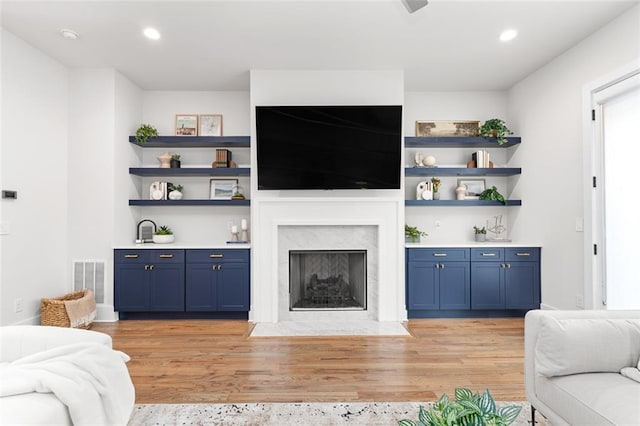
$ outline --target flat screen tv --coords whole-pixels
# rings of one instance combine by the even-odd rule
[[[402,107],[397,105],[391,106],[368,105],[364,106],[256,106],[258,190],[331,190],[354,189],[399,189],[401,173],[401,149]]]

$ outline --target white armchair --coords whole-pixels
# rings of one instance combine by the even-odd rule
[[[39,360],[39,354],[53,354],[55,359],[47,364],[45,358],[43,363],[49,370],[61,367],[65,374],[73,373],[73,367],[65,367],[65,356],[70,357],[86,354],[107,354],[111,359],[88,360],[82,361],[99,372],[104,365],[104,377],[98,377],[100,383],[113,388],[109,390],[109,407],[120,413],[112,417],[106,416],[111,424],[126,424],[135,402],[135,392],[123,358],[127,356],[112,350],[112,338],[107,334],[81,329],[41,326],[0,326],[0,368],[3,378],[0,388],[0,424],[73,424],[69,405],[65,405],[54,392],[46,392],[48,385],[55,381],[55,371],[40,370],[37,362],[23,364],[21,360]],[[53,388],[64,392],[68,398],[74,390],[68,391],[69,383],[78,383],[83,386],[81,377],[89,377],[86,371],[80,371],[68,382],[61,386],[54,383]],[[38,391],[29,391],[34,381],[29,382],[28,378],[32,379],[38,376],[43,377],[48,376],[47,380],[35,381]],[[100,416],[96,415],[96,422],[102,423]],[[16,368],[23,368],[16,374]],[[69,354],[64,352],[67,347]],[[22,371],[28,373],[23,376]]]

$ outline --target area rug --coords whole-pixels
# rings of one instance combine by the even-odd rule
[[[276,426],[299,425],[368,425],[396,425],[399,420],[407,418],[417,420],[419,405],[427,406],[431,403],[411,402],[402,402],[396,403],[379,402],[375,403],[262,403],[240,404],[162,404],[136,405],[128,426],[157,425],[222,425],[226,426],[247,425],[272,425]],[[505,405],[519,405],[523,407],[513,426],[528,426],[530,418],[530,405],[525,402],[497,402],[498,407]],[[545,425],[543,416],[537,415],[537,425]]]

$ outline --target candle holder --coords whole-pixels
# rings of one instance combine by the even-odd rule
[[[244,228],[241,232],[241,240],[245,242],[249,241],[248,240],[248,231],[245,229]]]
[[[236,232],[231,232],[231,241],[236,242],[240,241],[239,240],[238,234],[237,230]]]

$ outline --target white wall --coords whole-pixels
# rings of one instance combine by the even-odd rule
[[[515,189],[523,194],[524,204],[512,217],[513,237],[519,239],[540,239],[543,244],[542,279],[542,303],[552,307],[568,309],[576,307],[576,295],[584,296],[583,247],[592,241],[583,241],[583,234],[575,231],[576,219],[586,216],[583,207],[583,189],[589,183],[585,178],[583,167],[583,140],[582,125],[583,115],[591,112],[582,109],[582,94],[583,86],[638,58],[640,54],[640,7],[636,6],[516,85],[509,91],[508,102],[510,121],[524,140],[514,157],[514,162],[522,163],[523,173]]]
[[[10,234],[0,236],[0,273],[1,307],[0,325],[39,322],[39,298],[60,296],[68,290],[70,271],[67,260],[68,235],[67,210],[67,173],[68,167],[67,150],[68,94],[69,73],[66,67],[35,49],[9,32],[2,30],[1,50],[2,64],[2,107],[1,176],[2,189],[18,190],[18,200],[0,200],[0,221],[8,225]],[[23,299],[24,309],[19,313],[14,313],[14,301],[18,298]]]

